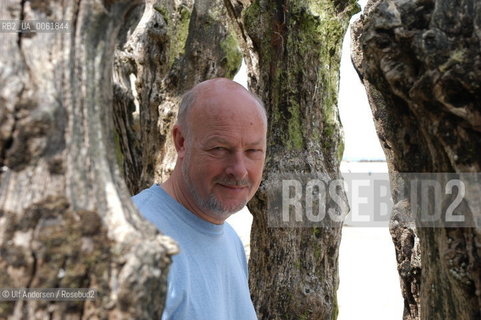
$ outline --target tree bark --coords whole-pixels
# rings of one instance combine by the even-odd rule
[[[38,2],[17,0],[5,3],[1,6],[3,19],[22,20],[69,20],[70,33],[2,34],[2,56],[0,60],[0,168],[0,266],[3,271],[0,276],[0,288],[97,288],[99,297],[90,301],[56,302],[40,300],[24,300],[0,303],[0,317],[12,319],[85,319],[89,318],[130,319],[149,319],[160,318],[164,303],[167,271],[171,256],[177,249],[172,240],[161,235],[141,218],[133,207],[115,160],[112,115],[112,67],[115,44],[118,36],[125,37],[121,29],[129,14],[143,4],[138,1],[92,1]]]
[[[481,7],[478,1],[468,0],[450,1],[446,0],[412,1],[376,1],[368,2],[367,9],[353,30],[354,47],[353,56],[354,63],[366,87],[378,134],[389,164],[395,205],[392,218],[391,231],[396,249],[402,290],[405,301],[404,319],[477,319],[481,317],[481,231],[479,226],[426,228],[419,223],[419,215],[424,212],[412,212],[412,199],[405,196],[406,181],[402,176],[402,172],[479,172],[481,167],[479,152],[481,145],[481,112],[479,83],[481,78],[480,43],[480,26]],[[481,211],[479,201],[467,198],[468,206],[460,207],[460,213],[473,219]],[[399,223],[405,216],[417,222],[415,227]],[[479,197],[479,189],[475,194]]]
[[[265,104],[269,120],[267,157],[263,183],[255,197],[248,205],[254,217],[251,236],[250,277],[251,293],[259,319],[333,319],[337,317],[336,293],[338,286],[338,252],[341,235],[342,222],[329,226],[310,225],[274,227],[269,220],[273,213],[269,208],[269,190],[279,181],[275,178],[278,173],[311,176],[326,174],[331,179],[340,178],[339,165],[343,152],[341,127],[337,107],[340,55],[342,40],[350,18],[358,9],[355,1],[279,1],[259,0],[248,4],[244,1],[226,1],[230,14],[236,23],[243,45],[249,70],[249,81],[251,89],[259,95]],[[330,202],[326,208],[337,209]]]
[[[156,182],[162,182],[169,176],[175,163],[176,152],[170,136],[176,117],[181,96],[186,91],[201,81],[217,77],[234,77],[241,65],[242,56],[235,37],[228,31],[226,8],[221,0],[176,1],[148,0],[143,12],[134,12],[131,16],[133,21],[138,21],[138,15],[143,16],[138,24],[125,24],[129,32],[123,33],[130,36],[124,38],[118,43],[115,55],[114,76],[114,96],[115,122],[118,136],[123,138],[118,140],[119,155],[118,160],[122,165],[124,177],[132,195]]]

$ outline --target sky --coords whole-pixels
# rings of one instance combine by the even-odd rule
[[[341,62],[340,79],[340,86],[338,100],[338,104],[340,116],[344,131],[345,147],[343,159],[348,161],[371,160],[385,160],[385,156],[378,139],[375,129],[371,111],[369,105],[364,87],[359,78],[352,64],[350,56],[350,30],[349,28],[344,39]],[[363,9],[368,0],[362,0],[359,3]],[[351,19],[351,22],[357,19],[360,14],[358,14]]]

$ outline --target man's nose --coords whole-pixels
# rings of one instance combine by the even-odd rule
[[[231,155],[228,166],[226,169],[226,174],[231,175],[237,180],[244,179],[247,175],[247,171],[245,155],[241,152],[236,152]]]

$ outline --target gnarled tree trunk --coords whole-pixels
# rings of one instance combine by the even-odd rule
[[[2,34],[2,55],[0,59],[0,165],[2,169],[0,177],[0,288],[94,288],[98,290],[98,298],[87,301],[55,302],[40,300],[24,300],[0,303],[0,317],[14,319],[85,319],[89,318],[134,319],[159,319],[163,308],[166,286],[166,278],[170,257],[177,249],[172,240],[159,234],[137,214],[131,203],[127,189],[120,176],[114,153],[112,113],[112,63],[117,36],[126,37],[120,31],[127,16],[143,3],[136,1],[82,1],[46,2],[17,0],[2,4],[1,18],[16,20],[69,20],[69,33]]]
[[[396,248],[403,294],[405,301],[404,319],[479,319],[481,314],[481,229],[473,223],[463,228],[445,227],[427,228],[419,224],[419,215],[426,212],[411,212],[413,204],[403,191],[405,182],[400,172],[479,172],[481,168],[481,158],[479,154],[481,147],[481,65],[480,54],[481,6],[479,1],[470,0],[388,1],[377,0],[369,2],[366,12],[356,24],[353,34],[355,45],[353,56],[355,66],[366,86],[378,133],[389,163],[395,205],[393,213],[391,230]],[[470,219],[481,212],[478,190],[476,200],[465,198],[469,206],[460,207],[459,212]],[[417,222],[415,227],[397,223],[409,215]]]
[[[226,1],[231,15],[237,23],[238,30],[244,43],[249,70],[250,88],[264,100],[269,120],[267,158],[263,185],[249,206],[254,217],[251,236],[250,277],[251,291],[259,319],[332,319],[337,317],[336,293],[338,286],[338,254],[342,223],[328,227],[318,227],[310,225],[275,227],[269,222],[268,198],[269,188],[275,186],[277,173],[285,173],[313,175],[328,174],[332,180],[339,177],[339,165],[343,152],[341,128],[337,108],[337,99],[341,45],[350,17],[357,9],[356,1],[281,1],[259,0],[248,4],[245,9],[240,1]]]
[[[118,138],[119,158],[130,192],[134,194],[156,182],[162,182],[168,177],[175,163],[175,149],[171,140],[171,130],[175,121],[181,96],[186,91],[201,81],[217,77],[226,77],[233,78],[241,64],[242,56],[235,37],[229,31],[227,25],[227,13],[222,0],[172,1],[149,0],[143,9],[131,13],[129,21],[137,21],[141,18],[139,24],[127,23],[124,28],[129,30],[117,45],[114,69],[114,115]]]

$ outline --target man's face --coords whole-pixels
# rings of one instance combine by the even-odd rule
[[[210,92],[203,93],[197,98],[196,103],[189,114],[190,133],[186,138],[182,166],[182,172],[185,184],[195,205],[207,214],[219,216],[231,214],[240,210],[254,195],[260,183],[265,159],[266,141],[266,123],[262,112],[254,99],[245,91],[235,90],[223,95],[218,92],[214,95]]]

